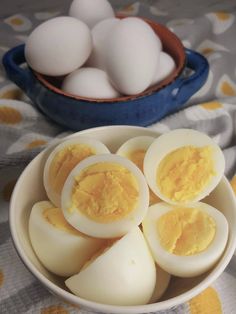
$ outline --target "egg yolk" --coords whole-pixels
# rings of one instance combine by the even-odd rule
[[[212,148],[210,146],[200,147],[186,146],[173,151],[166,156],[161,162],[157,170],[157,184],[162,194],[174,201],[186,202],[194,199],[207,185],[215,174],[212,152]]]
[[[95,154],[94,150],[88,146],[83,144],[75,144],[73,145],[69,145],[57,153],[53,159],[50,166],[49,171],[49,182],[54,191],[60,194],[62,190],[64,184],[68,176],[71,171],[79,162],[88,157]]]
[[[52,207],[53,208],[46,208],[43,212],[43,216],[45,220],[53,226],[58,229],[66,232],[72,234],[77,235],[81,235],[81,233],[71,226],[65,219],[62,213],[61,209]]]
[[[139,149],[137,150],[131,151],[127,154],[127,158],[137,165],[140,170],[143,171],[143,162],[146,152],[147,151],[143,149]]]
[[[160,241],[161,246],[167,251],[171,253],[176,255],[187,256],[196,254],[206,250],[211,243],[214,238],[216,231],[216,225],[214,219],[206,213],[201,210],[197,208],[183,208],[175,208],[167,213],[161,216],[157,221],[157,230]]]
[[[94,221],[106,223],[118,220],[123,218],[133,211],[137,205],[139,197],[139,189],[137,180],[130,170],[119,164],[107,162],[100,162],[86,168],[79,176],[75,177],[75,181],[72,193],[72,203],[69,210],[72,211],[75,207],[82,213]]]
[[[138,150],[130,151],[127,155],[126,157],[138,166],[138,167],[143,173],[143,163],[146,152],[146,150],[140,149]],[[159,197],[152,192],[149,187],[149,205],[152,205],[157,203],[161,201]]]

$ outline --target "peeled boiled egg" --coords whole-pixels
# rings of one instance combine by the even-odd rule
[[[183,204],[192,203],[201,200],[206,196],[214,189],[221,179],[224,173],[225,166],[225,162],[223,153],[217,144],[207,135],[195,130],[189,129],[176,129],[160,136],[154,141],[148,149],[144,159],[144,173],[148,183],[153,192],[166,202],[173,204]]]
[[[120,146],[116,153],[122,156],[127,158],[132,161],[138,166],[141,171],[143,171],[143,163],[144,157],[148,148],[154,140],[156,138],[149,136],[139,136],[128,139],[125,143],[124,143]]]
[[[32,209],[29,220],[29,234],[32,245],[38,258],[47,269],[53,273],[62,276],[70,276],[78,272],[85,263],[104,245],[104,241],[86,236],[81,233],[68,224],[64,217],[60,208],[56,208],[53,204],[47,201],[42,201],[35,204]]]
[[[72,170],[65,183],[62,192],[61,204],[64,215],[68,222],[80,231],[88,235],[101,238],[110,238],[119,237],[130,231],[130,229],[140,224],[147,212],[149,199],[148,187],[144,176],[137,166],[127,159],[123,157],[113,154],[103,154],[86,158]]]
[[[56,76],[65,75],[73,71],[84,64],[88,58],[92,50],[92,39],[90,31],[87,25],[75,18],[63,16],[51,19],[41,24],[35,28],[26,41],[25,52],[25,57],[28,64],[36,71],[45,75]]]
[[[143,173],[143,163],[146,152],[148,148],[154,140],[156,138],[149,136],[139,136],[131,138],[121,145],[119,149],[115,152],[119,155],[127,158],[136,164]],[[155,204],[156,203],[160,201],[160,200],[150,189],[149,192],[149,205]]]
[[[213,207],[203,202],[198,202],[191,205],[181,206],[173,205],[162,202],[151,206],[142,224],[144,234],[148,242],[155,260],[162,268],[171,274],[181,277],[190,277],[199,275],[211,269],[221,256],[225,248],[228,237],[228,224],[226,219],[222,213]]]
[[[149,303],[154,303],[156,302],[163,296],[169,285],[171,277],[172,276],[158,265],[156,263],[156,284],[151,298],[149,301]]]
[[[151,86],[156,84],[160,82],[166,78],[175,70],[176,66],[174,61],[172,57],[168,54],[162,51],[160,53],[159,62],[154,76],[152,81]]]
[[[87,137],[83,136],[76,136],[70,139],[65,140],[60,144],[56,146],[50,154],[45,164],[43,177],[45,190],[51,202],[55,204],[56,206],[61,207],[61,192],[64,184],[69,174],[74,167],[80,162],[84,159],[91,155],[109,153],[108,148],[101,142],[92,138]]]
[[[120,20],[117,18],[110,18],[101,21],[94,26],[91,31],[93,43],[93,48],[89,58],[88,59],[86,63],[87,66],[92,67],[99,68],[105,71],[106,69],[106,58],[107,40],[109,37],[109,35],[112,31],[114,25],[115,26]]]
[[[88,25],[90,29],[91,28],[101,21],[108,18],[114,17],[114,12],[112,7],[110,3],[106,0],[74,0],[71,4],[69,10],[69,15],[78,19],[82,21]]]
[[[106,70],[114,85],[122,94],[129,95],[134,95],[142,92],[150,85],[155,73],[158,63],[161,46],[161,42],[149,24],[140,18],[133,17],[129,17],[123,19],[113,27],[107,40]]]
[[[62,90],[63,90],[71,94],[77,95],[83,97],[93,98],[100,99],[107,99],[119,97],[119,92],[115,90],[110,81],[107,75],[103,70],[95,68],[85,67],[76,70],[69,74],[64,80],[62,84]]]
[[[156,273],[155,264],[143,235],[139,228],[135,227],[128,233],[120,239],[98,256],[86,264],[79,273],[71,277],[65,281],[66,286],[75,294],[83,298],[96,302],[115,305],[135,305],[146,304],[152,296],[156,281]]]

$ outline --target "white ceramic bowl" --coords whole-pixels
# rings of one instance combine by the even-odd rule
[[[136,306],[116,306],[100,304],[80,298],[74,295],[67,290],[62,279],[50,273],[41,265],[34,252],[31,245],[28,232],[28,222],[31,209],[34,203],[41,200],[47,199],[43,184],[43,168],[48,155],[53,146],[42,152],[29,164],[21,175],[16,185],[12,195],[10,206],[10,227],[13,240],[16,249],[19,255],[26,266],[45,287],[60,298],[75,305],[89,309],[97,312],[122,314],[137,313],[148,313],[167,309],[187,301],[205,289],[222,273],[229,262],[234,252],[236,245],[236,204],[235,197],[229,183],[225,177],[224,177],[215,189],[204,201],[214,206],[223,212],[226,217],[229,224],[229,236],[227,246],[220,260],[213,269],[203,275],[192,278],[182,278],[172,277],[168,290],[160,302],[151,304]],[[143,135],[158,136],[158,133],[152,130],[140,127],[124,126],[107,126],[80,131],[79,134],[93,137],[102,141],[114,153],[121,144],[131,137]],[[73,137],[74,135],[68,136]]]

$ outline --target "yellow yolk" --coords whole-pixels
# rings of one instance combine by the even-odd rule
[[[199,147],[186,146],[178,149],[168,154],[161,162],[157,171],[157,184],[163,195],[174,201],[184,202],[193,200],[207,185],[215,174],[212,152],[211,146]]]
[[[128,215],[137,205],[139,196],[139,189],[137,181],[134,175],[125,167],[119,164],[107,162],[101,162],[87,167],[80,176],[75,177],[75,183],[73,188],[71,210],[76,207],[79,211],[91,219],[98,222],[109,222],[121,219]]]
[[[62,213],[61,209],[52,207],[53,208],[48,208],[43,211],[43,217],[52,225],[56,228],[60,230],[64,231],[71,234],[77,235],[81,235],[81,233],[71,226],[65,219]]]
[[[143,163],[146,152],[146,150],[138,149],[140,150],[135,150],[128,153],[126,157],[138,166],[138,167],[143,173]],[[159,197],[156,195],[149,189],[149,205],[152,205],[157,203],[161,201]]]
[[[157,224],[157,230],[162,247],[169,252],[178,255],[184,256],[193,255],[201,252],[207,249],[210,244],[214,238],[216,230],[216,225],[214,219],[210,216],[199,209],[195,208],[176,208],[171,211],[163,215],[158,219]]]
[[[79,162],[88,157],[95,154],[95,151],[89,147],[83,144],[76,144],[74,145],[70,145],[66,147],[55,155],[54,159],[52,160],[51,165],[49,171],[49,181],[51,186],[56,193],[61,193],[64,184],[68,176],[71,171]]]
[[[143,170],[143,162],[146,152],[146,150],[140,149],[139,150],[135,150],[128,153],[126,157],[138,166],[138,167],[142,172]]]

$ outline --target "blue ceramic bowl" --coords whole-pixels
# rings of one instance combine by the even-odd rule
[[[60,89],[60,78],[50,78],[35,72],[27,66],[23,68],[22,65],[26,62],[24,54],[24,45],[17,46],[6,53],[2,59],[8,77],[25,92],[32,101],[42,112],[54,121],[70,129],[76,130],[80,130],[98,126],[111,125],[126,125],[147,126],[180,109],[183,104],[195,93],[200,89],[207,79],[209,68],[208,62],[203,56],[196,52],[188,49],[184,49],[181,42],[175,34],[168,30],[165,26],[146,20],[151,26],[160,38],[163,45],[163,50],[170,54],[176,62],[176,71],[159,84],[138,95],[106,100],[101,100],[85,98],[67,94]],[[182,74],[185,68],[192,69],[192,74],[186,78]]]

